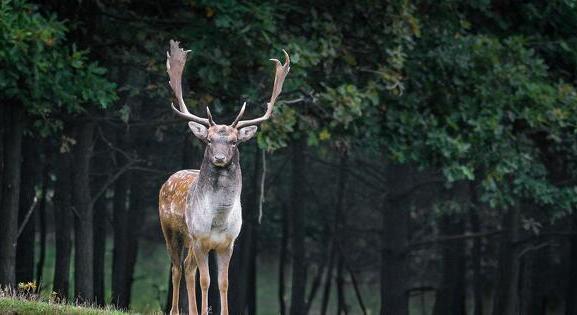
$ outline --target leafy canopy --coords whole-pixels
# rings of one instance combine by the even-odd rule
[[[85,111],[87,105],[105,108],[116,100],[115,85],[104,77],[106,71],[95,62],[89,60],[87,52],[78,50],[75,46],[66,44],[66,26],[53,15],[46,17],[39,13],[39,9],[23,0],[2,0],[0,10],[0,89],[2,102],[16,102],[26,108],[27,113],[43,118],[35,124],[45,133],[61,126],[61,122],[53,115],[62,111],[69,113],[77,113]]]

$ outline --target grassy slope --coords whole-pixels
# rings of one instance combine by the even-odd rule
[[[90,314],[98,315],[111,314],[115,315],[128,314],[112,309],[103,309],[83,307],[76,306],[65,304],[53,304],[45,302],[24,300],[4,297],[0,297],[0,313],[4,314],[13,312],[17,314],[81,314],[79,315]]]

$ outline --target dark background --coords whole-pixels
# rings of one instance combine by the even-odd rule
[[[176,170],[199,167],[204,148],[170,108],[171,97],[165,65],[169,39],[179,40],[183,48],[191,50],[182,81],[189,109],[202,117],[208,105],[218,123],[230,123],[244,101],[248,101],[247,118],[262,116],[273,85],[273,65],[268,58],[281,58],[283,48],[292,56],[292,66],[271,120],[260,126],[257,139],[241,145],[244,227],[236,244],[230,271],[230,307],[232,314],[577,314],[577,181],[576,1],[566,0],[536,1],[481,0],[363,1],[150,1],[120,0],[46,1],[2,0],[0,16],[0,285],[14,287],[35,280],[43,298],[76,300],[144,312],[170,309],[169,264],[158,220],[157,197],[161,184]],[[209,300],[213,311],[219,310],[214,273]]]

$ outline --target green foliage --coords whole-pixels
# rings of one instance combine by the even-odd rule
[[[248,101],[247,116],[261,115],[271,90],[274,68],[268,59],[282,57],[281,49],[286,49],[291,56],[292,66],[272,121],[264,125],[258,139],[262,148],[273,150],[286,146],[294,138],[304,137],[311,146],[348,142],[356,136],[370,137],[378,134],[378,114],[386,110],[380,95],[399,95],[402,91],[402,72],[407,55],[405,50],[413,44],[414,37],[420,34],[419,21],[412,15],[414,8],[405,1],[396,1],[390,6],[374,1],[344,3],[338,6],[323,6],[323,10],[309,6],[254,1],[242,2],[230,0],[216,3],[211,1],[188,2],[175,19],[187,22],[185,27],[167,33],[151,32],[148,26],[141,24],[130,31],[137,38],[148,39],[147,46],[153,37],[165,43],[169,37],[181,40],[183,46],[192,51],[188,58],[185,85],[191,88],[185,99],[191,110],[202,113],[208,105],[217,118],[234,116],[244,99]],[[158,59],[147,63],[155,81],[164,73],[162,56],[158,54]],[[124,62],[142,62],[145,54],[156,56],[156,50],[146,47],[146,51],[122,57]],[[361,18],[372,27],[362,28],[354,26]],[[375,117],[367,127],[363,122],[367,115]],[[282,105],[283,100],[303,99],[303,101]],[[366,6],[374,6],[374,10],[367,11]],[[167,90],[164,85],[148,84],[163,87],[159,90]]]
[[[383,133],[383,139],[391,158],[401,163],[410,162],[433,168],[441,167],[448,182],[479,179],[483,188],[482,200],[497,208],[508,207],[523,200],[531,200],[556,214],[565,213],[575,206],[576,196],[574,187],[561,187],[554,182],[543,158],[543,147],[569,141],[575,137],[577,122],[577,95],[574,88],[552,76],[545,60],[532,49],[524,36],[500,37],[474,34],[452,35],[434,29],[424,34],[405,68],[408,77],[406,95],[388,108]]]
[[[287,146],[296,138],[305,138],[309,146],[346,148],[364,153],[379,152],[395,163],[409,163],[441,170],[449,183],[461,180],[477,180],[483,185],[482,200],[497,208],[506,207],[528,198],[559,213],[566,213],[574,204],[574,190],[571,185],[561,186],[553,177],[545,155],[560,155],[570,162],[577,152],[576,129],[577,106],[573,75],[565,69],[574,69],[577,44],[567,26],[577,26],[574,1],[553,1],[545,3],[508,3],[507,8],[516,14],[504,15],[496,12],[488,1],[457,2],[453,1],[359,1],[314,7],[296,4],[230,0],[226,1],[185,1],[168,23],[138,12],[130,13],[141,17],[126,24],[123,30],[103,28],[93,40],[98,44],[110,35],[126,45],[122,53],[110,48],[104,55],[124,66],[115,75],[120,83],[119,92],[127,97],[141,97],[152,103],[166,102],[165,106],[156,106],[156,115],[173,115],[168,109],[169,90],[166,81],[163,51],[169,38],[181,39],[183,48],[191,49],[184,78],[185,99],[191,110],[201,114],[208,105],[218,121],[231,120],[245,99],[248,103],[247,117],[261,116],[270,93],[274,68],[268,59],[281,57],[283,48],[291,54],[292,68],[271,120],[263,125],[257,139],[260,147],[271,151]],[[114,87],[103,78],[104,71],[65,41],[66,27],[53,17],[44,17],[33,7],[20,0],[2,2],[2,29],[0,86],[8,96],[19,99],[30,112],[46,117],[59,110],[71,113],[84,111],[89,103],[103,107],[115,100]],[[123,102],[116,115],[126,124],[141,113]],[[134,7],[129,2],[100,8],[111,17]],[[136,79],[121,76],[134,63],[143,74]],[[576,167],[568,162],[567,166],[573,173]]]
[[[62,111],[69,113],[84,112],[87,105],[94,105],[104,109],[116,99],[115,86],[104,77],[106,71],[96,63],[89,60],[86,51],[78,51],[74,45],[70,46],[66,44],[67,27],[54,16],[46,17],[40,14],[37,8],[23,0],[2,0],[0,10],[0,87],[2,101],[16,101],[24,106],[29,113],[43,118],[35,123],[44,133],[61,126],[61,122],[50,115]]]

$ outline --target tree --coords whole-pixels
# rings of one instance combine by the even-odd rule
[[[20,165],[22,146],[22,135],[25,129],[37,129],[41,134],[46,135],[59,129],[62,125],[62,120],[55,116],[63,111],[70,113],[82,111],[85,104],[97,104],[104,107],[115,99],[114,85],[104,79],[103,75],[105,71],[96,64],[88,61],[85,53],[65,44],[66,27],[53,16],[47,18],[40,14],[38,8],[22,0],[2,1],[0,12],[0,18],[4,21],[1,26],[0,53],[3,57],[0,77],[1,101],[9,106],[7,123],[9,127],[4,139],[5,167],[9,172],[3,177],[2,210],[3,223],[2,227],[0,284],[5,285],[15,285],[14,267],[16,246],[17,218],[19,205],[18,200],[20,188]],[[25,116],[42,119],[27,119],[33,123],[26,125],[23,121]],[[91,89],[97,85],[100,89]]]

